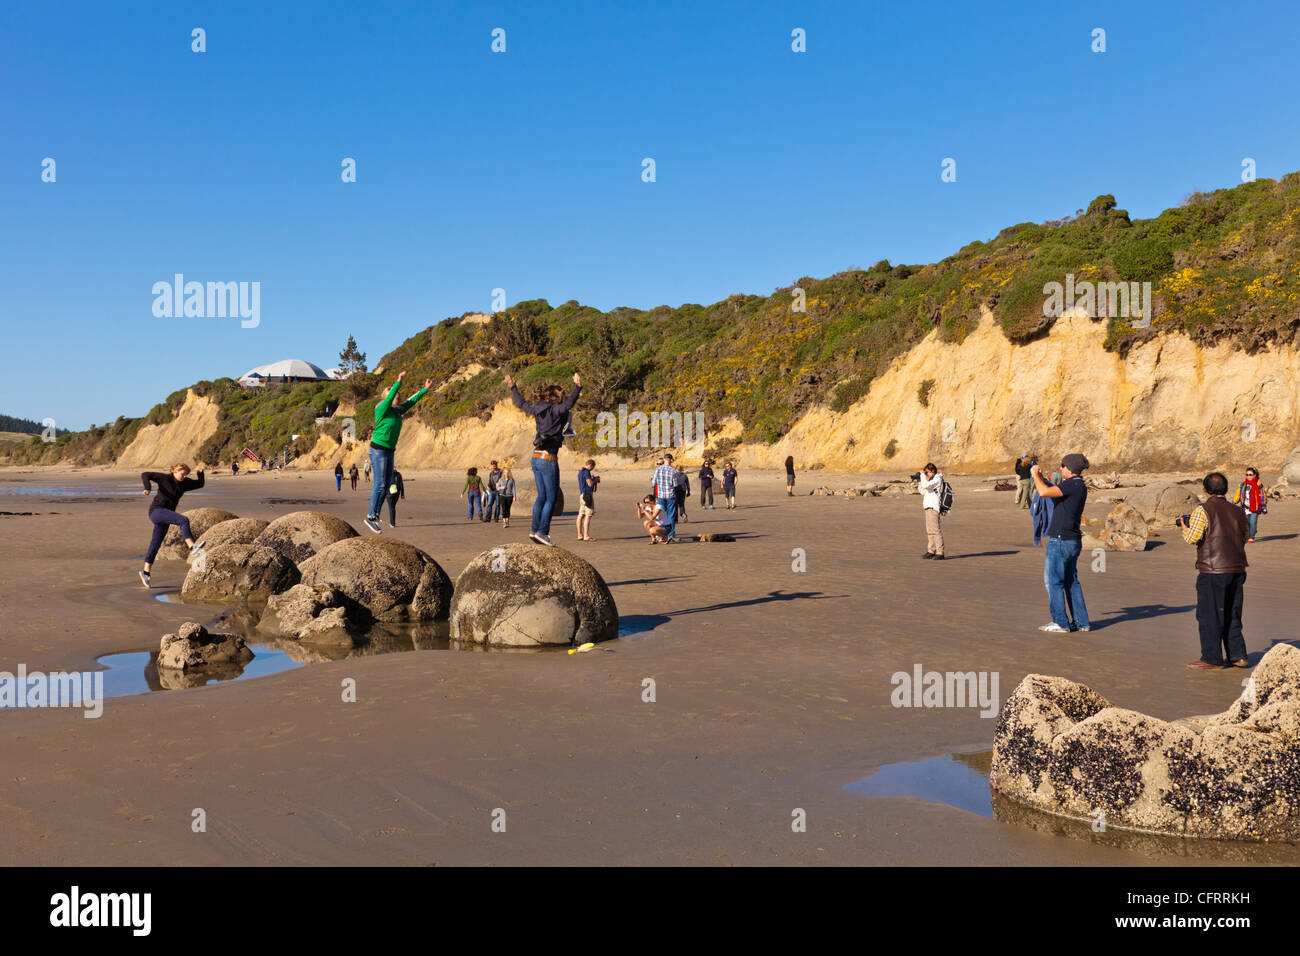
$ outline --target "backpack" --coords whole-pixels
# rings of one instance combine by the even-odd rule
[[[939,499],[939,515],[946,515],[950,512],[953,501],[953,489],[945,478],[942,483],[938,493]]]

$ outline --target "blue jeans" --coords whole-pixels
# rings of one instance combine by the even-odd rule
[[[468,501],[468,518],[473,518],[476,510],[481,518],[483,513],[482,502],[482,492],[470,490],[467,495]]]
[[[657,499],[659,506],[664,509],[665,515],[663,521],[663,526],[671,539],[675,534],[676,510],[676,496],[666,498],[662,497]]]
[[[1082,544],[1080,540],[1064,540],[1060,538],[1050,538],[1047,542],[1045,557],[1045,572],[1052,619],[1058,626],[1068,629],[1071,625],[1067,602],[1074,615],[1074,623],[1078,628],[1091,627],[1077,571],[1077,566]]]
[[[499,517],[500,504],[497,492],[493,488],[485,492],[482,509],[485,520],[493,520],[494,517]]]
[[[533,508],[531,533],[549,535],[550,526],[553,509],[558,500],[559,480],[559,467],[557,461],[538,458],[532,458],[531,463],[536,489],[536,496]]]
[[[341,491],[342,475],[340,474],[336,474],[336,490]]]
[[[1255,512],[1247,512],[1246,515],[1249,531],[1249,537],[1252,539],[1256,537],[1259,513]]]
[[[387,496],[394,469],[394,451],[370,445],[369,455],[374,479],[367,517],[378,521],[384,501]]]

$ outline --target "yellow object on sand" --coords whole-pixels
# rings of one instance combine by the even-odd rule
[[[567,653],[570,655],[588,651],[594,648],[594,642],[588,642],[575,648],[569,649]]]

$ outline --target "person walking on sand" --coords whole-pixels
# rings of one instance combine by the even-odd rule
[[[1255,543],[1259,515],[1267,513],[1267,491],[1260,483],[1259,474],[1256,468],[1250,466],[1245,473],[1245,478],[1234,495],[1232,502],[1240,506],[1246,518],[1249,531],[1248,543]]]
[[[687,516],[686,509],[690,494],[689,478],[685,471],[684,466],[678,466],[675,493],[677,501],[677,518],[684,522],[689,520]]]
[[[593,473],[596,467],[595,459],[587,459],[583,468],[579,470],[578,477],[579,498],[580,502],[576,522],[577,536],[579,541],[595,541],[590,535],[590,522],[595,513],[594,508],[594,498],[600,478]]]
[[[342,463],[340,462],[336,464],[334,472],[336,480],[336,490],[341,492],[341,485],[344,474]]]
[[[738,473],[732,462],[728,461],[725,464],[722,476],[724,498],[726,502],[726,510],[732,510],[736,508],[736,489]]]
[[[348,475],[350,480],[351,488],[354,492],[357,489],[359,476],[359,470],[354,462],[350,467]]]
[[[144,587],[151,587],[151,567],[164,540],[170,525],[177,525],[186,546],[193,550],[195,543],[188,518],[176,512],[180,499],[185,492],[205,487],[204,465],[197,466],[197,478],[191,480],[188,476],[190,470],[188,464],[180,463],[173,466],[170,473],[160,472],[145,472],[140,475],[145,488],[141,494],[148,495],[151,491],[151,482],[159,487],[148,512],[149,519],[153,524],[153,533],[144,561],[144,568],[138,573]]]
[[[559,481],[558,451],[564,442],[563,434],[571,411],[579,397],[581,390],[580,377],[576,372],[573,377],[574,389],[566,396],[560,386],[553,384],[547,385],[539,391],[536,401],[528,402],[523,399],[512,376],[504,376],[516,407],[534,416],[536,429],[531,462],[536,488],[536,494],[532,514],[532,525],[529,536],[531,540],[549,547],[555,546],[549,536],[552,514],[558,499]]]
[[[396,509],[396,505],[399,498],[404,499],[404,484],[403,479],[399,471],[394,470],[392,474],[392,480],[387,497],[387,501],[389,510],[389,528],[395,528]]]
[[[1203,488],[1209,498],[1193,510],[1187,521],[1180,517],[1176,520],[1185,542],[1197,547],[1196,569],[1197,617],[1201,649],[1201,657],[1187,666],[1192,669],[1209,670],[1225,666],[1224,650],[1228,666],[1250,667],[1242,626],[1242,616],[1247,563],[1245,547],[1250,533],[1248,521],[1242,510],[1226,500],[1228,480],[1221,472],[1213,472],[1203,478]]]
[[[503,528],[508,528],[515,494],[515,481],[510,468],[504,468],[498,484],[498,499],[500,504]]]
[[[483,512],[481,501],[483,486],[483,481],[477,474],[477,467],[470,467],[467,471],[467,476],[465,484],[460,495],[464,499],[468,493],[468,520],[473,520],[476,507],[481,520]]]
[[[794,495],[795,475],[794,460],[792,456],[788,456],[785,463],[787,490],[788,497]]]
[[[1066,633],[1073,630],[1090,631],[1090,623],[1077,570],[1077,563],[1082,548],[1080,521],[1087,498],[1087,488],[1081,474],[1090,464],[1084,455],[1072,452],[1061,459],[1061,482],[1055,486],[1043,479],[1038,463],[1030,468],[1036,491],[1041,497],[1054,499],[1050,522],[1046,530],[1045,569],[1052,622],[1038,628],[1050,633]]]
[[[712,485],[714,478],[714,473],[712,467],[713,461],[707,458],[703,463],[697,476],[699,481],[700,489],[700,510],[714,510]]]
[[[368,457],[363,464],[363,470],[365,479],[367,483],[370,483],[372,479],[372,465]]]
[[[670,532],[664,524],[668,517],[661,501],[650,495],[646,495],[638,504],[638,516],[650,538],[649,544],[653,545],[660,542],[667,543],[671,540]]]
[[[1015,498],[1016,506],[1026,510],[1031,507],[1031,495],[1033,484],[1030,474],[1030,469],[1036,462],[1031,454],[1025,454],[1018,459],[1013,467],[1017,478],[1017,489]]]
[[[497,496],[497,484],[500,479],[500,470],[496,460],[492,459],[487,468],[487,495],[484,499],[484,522],[500,522],[500,500]]]
[[[381,506],[392,482],[392,474],[395,469],[395,451],[401,432],[403,416],[426,394],[432,385],[432,379],[425,379],[424,386],[405,402],[398,402],[398,393],[407,372],[402,371],[375,410],[375,426],[370,441],[369,458],[373,471],[373,484],[365,524],[375,534],[381,533],[379,522]]]
[[[927,549],[922,557],[926,559],[945,560],[944,543],[941,529],[940,500],[940,492],[945,479],[933,463],[928,463],[924,466],[922,476],[919,481],[918,488],[923,497],[923,509],[927,538]]]
[[[656,467],[652,477],[656,501],[664,513],[659,523],[667,532],[667,540],[670,544],[675,539],[677,473],[673,465],[673,455],[665,454],[662,464]]]

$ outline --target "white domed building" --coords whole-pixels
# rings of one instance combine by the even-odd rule
[[[275,384],[333,380],[334,377],[315,364],[297,359],[287,359],[255,367],[238,378],[240,384],[253,387]]]

